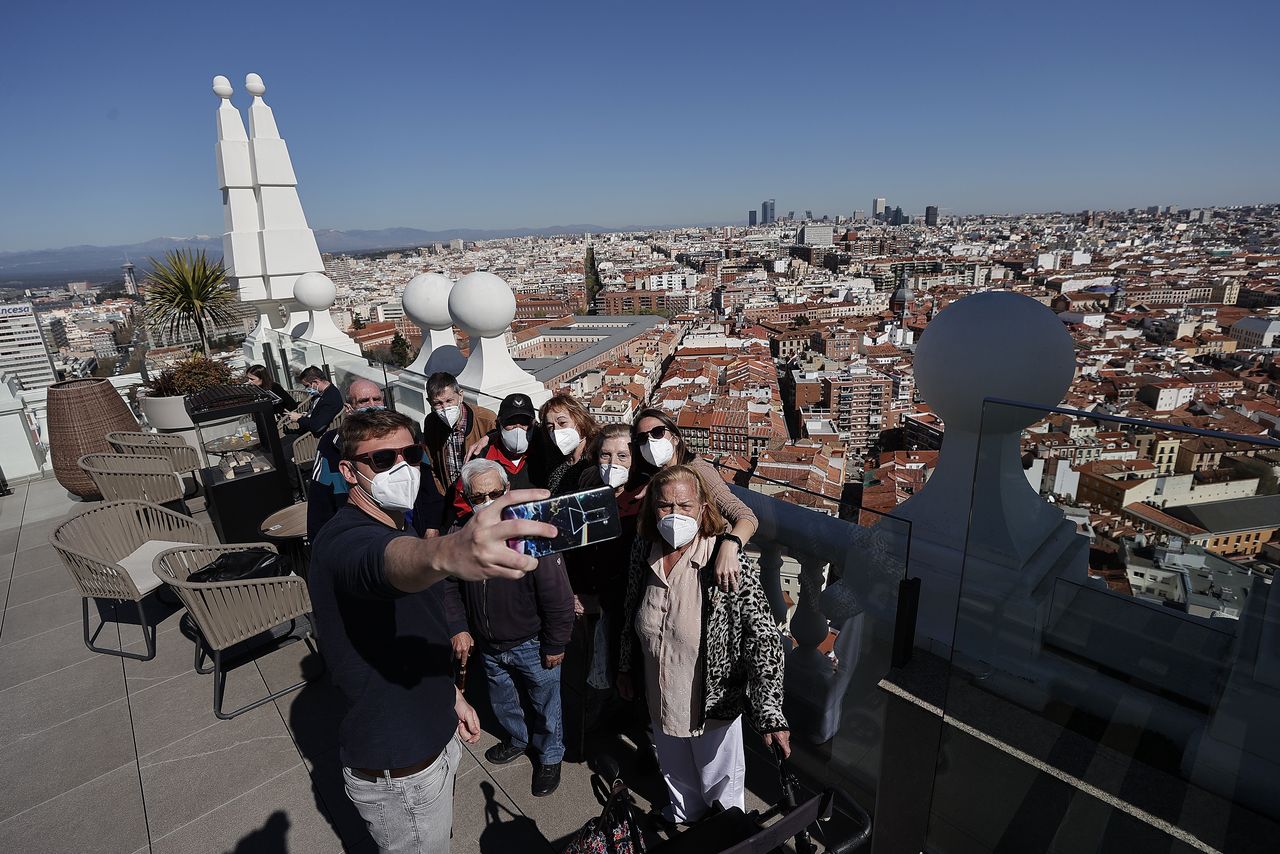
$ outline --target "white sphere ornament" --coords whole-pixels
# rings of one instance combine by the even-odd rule
[[[450,295],[455,285],[452,279],[442,274],[433,272],[420,274],[412,278],[405,288],[402,299],[405,314],[418,326],[437,330],[449,328],[453,322],[449,306]]]
[[[248,92],[256,97],[262,96],[265,92],[265,85],[260,75],[256,73],[247,73],[245,80],[245,85]]]
[[[465,276],[454,285],[448,299],[448,308],[453,320],[471,337],[492,338],[502,335],[515,317],[516,305],[515,297],[509,285],[498,276],[485,272],[474,272]]]
[[[928,324],[917,345],[914,370],[917,386],[923,397],[945,422],[946,427],[972,432],[1014,431],[1038,421],[1044,414],[1034,409],[983,403],[986,398],[992,397],[1057,407],[1069,387],[1076,368],[1074,343],[1061,320],[1048,308],[1029,297],[1011,292],[992,291],[974,294],[949,304]]]
[[[230,99],[234,91],[228,77],[222,75],[218,75],[213,78],[212,88],[215,95],[223,99]]]
[[[301,275],[294,282],[294,298],[306,308],[312,311],[319,311],[326,310],[336,301],[336,287],[332,280],[321,272],[309,272]]]

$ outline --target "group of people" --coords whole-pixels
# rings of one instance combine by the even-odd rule
[[[645,409],[629,424],[598,425],[580,401],[557,394],[536,410],[527,394],[509,394],[495,412],[465,402],[455,376],[437,372],[426,383],[431,412],[423,425],[387,408],[382,388],[360,379],[350,385],[342,426],[322,435],[308,495],[312,559],[308,577],[321,652],[348,705],[338,735],[346,791],[382,851],[448,851],[452,822],[452,789],[462,742],[479,741],[479,719],[462,691],[468,666],[479,657],[492,709],[505,737],[484,753],[497,766],[532,754],[532,794],[545,797],[557,789],[566,746],[560,686],[566,654],[585,678],[588,736],[605,740],[628,720],[627,709],[646,708],[650,742],[670,800],[662,816],[672,823],[697,821],[714,804],[744,806],[743,717],[770,744],[789,754],[789,735],[782,711],[783,646],[758,577],[743,552],[758,522],[709,464],[688,449],[675,422],[661,409]],[[539,559],[508,548],[508,540],[555,536],[555,528],[540,522],[500,518],[508,505],[605,486],[614,490],[623,536]]]

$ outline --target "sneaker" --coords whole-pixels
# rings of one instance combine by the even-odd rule
[[[561,772],[561,763],[556,763],[552,765],[537,765],[533,779],[532,794],[537,797],[549,796],[559,787]]]
[[[505,765],[515,760],[524,754],[525,748],[515,746],[508,742],[500,742],[486,750],[484,756],[489,763],[495,765]]]

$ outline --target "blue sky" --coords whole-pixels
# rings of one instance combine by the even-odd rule
[[[705,2],[244,3],[26,2],[7,9],[0,39],[0,250],[125,242],[222,231],[214,161],[214,74],[228,75],[244,108],[244,74],[261,73],[300,180],[303,203],[313,228],[500,228],[578,223],[612,225],[746,221],[746,210],[773,196],[779,209],[849,214],[880,194],[914,214],[933,202],[958,213],[1280,201],[1280,65],[1274,57],[1280,2],[867,3]]]

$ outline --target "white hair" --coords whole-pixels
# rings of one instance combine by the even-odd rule
[[[478,458],[471,460],[464,464],[460,472],[460,479],[462,483],[464,494],[469,495],[471,491],[471,482],[477,476],[490,471],[495,471],[499,474],[504,488],[509,487],[509,479],[506,470],[496,461],[484,458]]]

